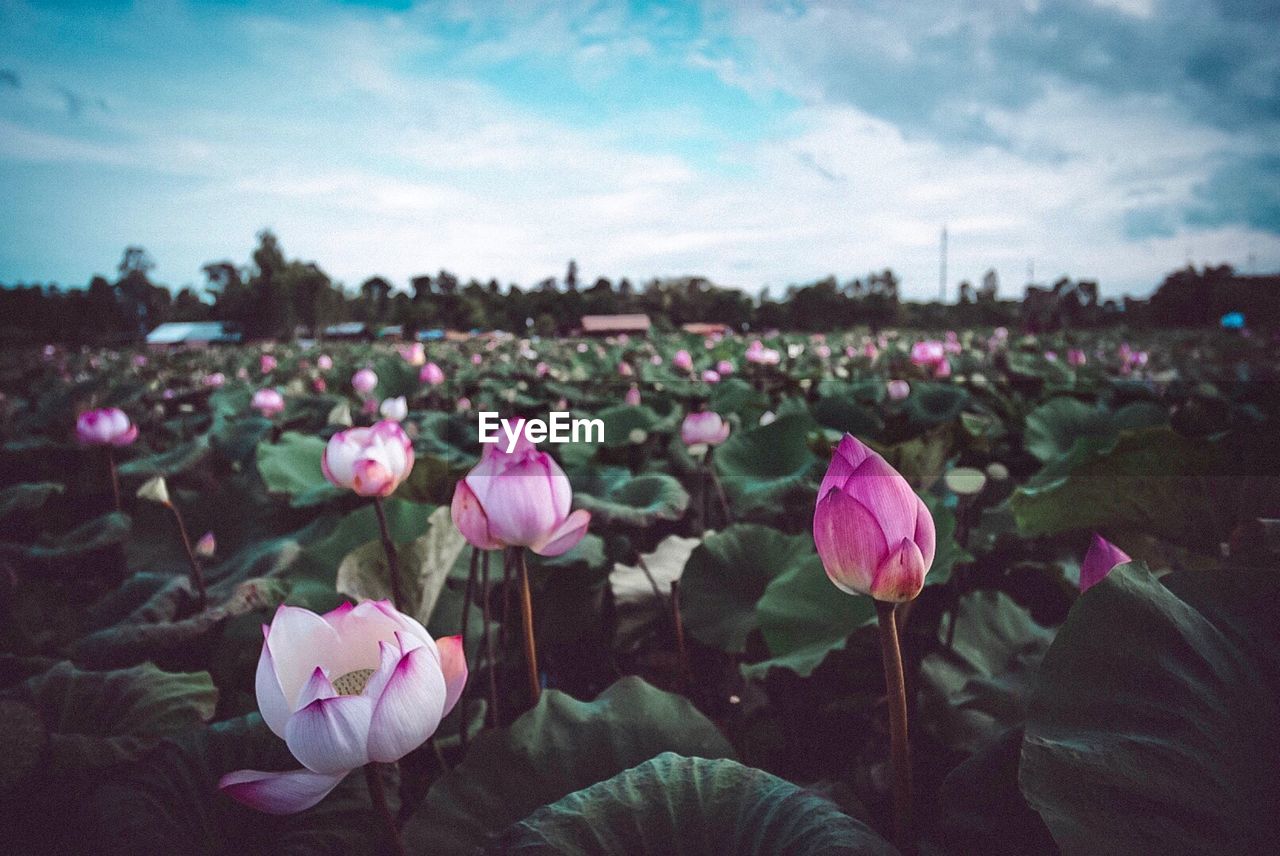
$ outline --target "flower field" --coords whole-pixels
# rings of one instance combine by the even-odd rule
[[[1280,763],[1280,523],[1280,347],[1240,332],[1019,335],[999,328],[956,332],[529,340],[504,335],[420,345],[329,343],[156,351],[27,351],[0,357],[0,816],[11,853],[808,853],[1039,854],[1275,852],[1280,816],[1273,780]],[[556,443],[518,437],[480,444],[479,413],[534,420],[559,412],[600,423],[603,435]]]

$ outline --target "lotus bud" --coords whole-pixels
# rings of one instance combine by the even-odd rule
[[[1080,569],[1079,585],[1082,593],[1106,577],[1117,565],[1129,562],[1132,558],[1095,532]]]
[[[383,401],[380,407],[380,413],[383,418],[394,421],[399,422],[404,420],[408,413],[407,401],[403,395],[395,398],[389,398]]]
[[[198,557],[207,559],[214,557],[216,550],[216,540],[214,535],[211,531],[206,533],[195,543],[194,552]]]
[[[715,446],[725,441],[730,434],[730,427],[716,411],[702,411],[688,414],[683,421],[681,427],[681,440],[687,446],[700,445]]]
[[[368,428],[354,428],[338,432],[331,437],[322,456],[322,470],[326,478],[334,485],[352,490],[360,496],[383,497],[390,495],[411,472],[414,461],[414,453],[411,441],[399,424],[389,420],[379,422]]]
[[[935,554],[936,532],[929,510],[904,479],[881,456],[847,433],[837,447],[819,490],[813,524],[815,544],[829,579],[841,590],[853,594],[867,594],[880,601],[897,602],[911,600],[919,594]]]
[[[138,429],[123,411],[117,408],[104,408],[96,410],[91,410],[81,414],[77,421],[76,430],[78,440],[83,444],[121,447],[132,443],[137,439]]]
[[[356,392],[362,395],[370,393],[378,384],[378,376],[371,369],[363,368],[354,373],[351,379],[351,383]]]
[[[284,398],[278,391],[272,388],[264,388],[255,392],[251,401],[251,406],[261,412],[264,417],[270,418],[282,412],[285,408]]]
[[[139,498],[167,506],[172,506],[166,482],[163,476],[156,476],[143,483],[136,494]]]

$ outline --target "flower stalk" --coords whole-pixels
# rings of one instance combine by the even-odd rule
[[[899,850],[908,856],[915,852],[913,837],[911,769],[907,719],[907,700],[904,675],[895,616],[895,603],[877,600],[876,604],[883,666],[885,675],[889,719],[893,784],[893,803],[895,842]]]
[[[387,834],[392,844],[393,851],[396,856],[405,856],[406,852],[395,820],[390,811],[387,801],[381,774],[381,764],[374,762],[364,765],[365,778],[371,801],[375,810],[382,820]]]
[[[523,630],[524,651],[528,670],[531,700],[534,705],[538,704],[541,689],[537,659],[536,643],[534,631],[533,610],[526,557],[523,548],[515,548],[518,564],[521,593],[521,606]]]
[[[373,501],[379,526],[382,544],[388,563],[388,575],[393,604],[397,610],[403,611],[406,607],[399,570],[397,553],[391,537],[383,503],[381,496],[374,496]]]

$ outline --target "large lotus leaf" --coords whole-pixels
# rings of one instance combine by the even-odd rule
[[[346,492],[326,479],[320,466],[326,443],[322,438],[286,431],[275,444],[263,443],[257,447],[257,467],[269,493],[288,495],[294,508],[318,505],[341,496]]]
[[[755,424],[768,407],[768,397],[763,393],[742,379],[732,377],[723,380],[712,387],[708,405],[709,409],[726,416],[733,414],[738,416],[744,424]]]
[[[1077,440],[1084,437],[1112,439],[1123,430],[1158,426],[1168,422],[1168,412],[1161,406],[1151,402],[1135,402],[1124,406],[1115,411],[1104,410],[1074,398],[1058,397],[1044,403],[1027,415],[1024,439],[1025,449],[1044,463],[1068,453]]]
[[[875,410],[854,399],[850,394],[823,396],[814,407],[814,418],[825,427],[860,437],[875,436],[884,424]]]
[[[911,385],[911,393],[902,406],[908,418],[909,425],[916,430],[925,430],[954,420],[960,415],[968,401],[968,394],[964,389],[951,384],[916,382]]]
[[[174,853],[207,854],[371,854],[383,852],[382,822],[372,810],[363,775],[357,770],[315,807],[294,815],[272,816],[243,806],[216,790],[220,776],[239,769],[278,770],[299,769],[282,740],[271,732],[256,713],[215,724],[166,743],[135,764],[111,772],[84,809],[89,828],[77,832],[94,840],[94,854]]]
[[[478,438],[478,429],[476,420],[460,414],[429,412],[422,416],[418,424],[419,432],[415,445],[427,453],[443,460],[452,467],[469,467],[475,464],[481,455],[482,448]],[[503,436],[499,430],[499,438]]]
[[[1280,577],[1273,568],[1184,572],[1167,577],[1167,586],[1137,563],[1121,565],[1078,599],[1042,662],[1029,708],[1020,772],[1021,786],[1029,804],[1040,813],[1064,854],[1266,853],[1280,840],[1280,792],[1273,786],[1280,763],[1280,627],[1274,619],[1280,607]]]
[[[466,540],[453,524],[448,506],[441,506],[430,515],[426,534],[408,543],[397,545],[397,562],[405,601],[400,610],[414,616],[425,625],[430,621],[437,600],[453,566],[467,545]],[[358,547],[345,557],[337,569],[336,590],[358,600],[384,600],[392,597],[387,556],[381,540],[376,540]]]
[[[1217,456],[1209,442],[1185,438],[1164,427],[1125,433],[1110,441],[1085,438],[1077,441],[1069,455],[1050,464],[1033,481],[1017,489],[1009,502],[1020,533],[1025,537],[1083,530],[1135,529],[1212,553],[1230,532],[1230,525],[1219,522],[1212,478]]]
[[[792,564],[815,555],[811,536],[805,535],[790,536],[759,524],[734,524],[722,532],[710,535],[691,554],[683,572],[681,587],[681,613],[686,630],[699,641],[731,653],[744,652],[749,634],[760,625],[755,607],[773,580],[783,574]]]
[[[679,520],[689,505],[689,495],[675,478],[663,473],[645,473],[625,480],[606,489],[602,496],[584,492],[575,492],[574,498],[577,506],[592,512],[594,522],[645,527],[659,520]]]
[[[110,627],[82,636],[71,648],[76,663],[93,668],[105,668],[132,664],[147,660],[162,661],[171,656],[180,656],[184,650],[229,619],[255,611],[271,608],[284,601],[285,585],[269,579],[254,579],[239,584],[228,598],[189,615],[184,614],[196,603],[196,593],[187,577],[170,577],[168,582],[122,621]]]
[[[638,678],[625,676],[590,702],[582,702],[556,690],[543,691],[538,705],[518,718],[510,727],[480,734],[459,766],[434,783],[423,805],[414,813],[403,831],[410,853],[471,854],[488,839],[540,807],[666,752],[711,758],[732,757],[734,751],[715,726],[682,697],[658,690]]]
[[[161,739],[198,727],[213,715],[217,692],[207,672],[183,673],[163,672],[150,663],[116,671],[83,671],[63,661],[46,672],[5,691],[5,697],[25,703],[37,711],[49,736],[50,762],[60,773],[82,776],[114,764],[135,759]]]
[[[642,405],[616,405],[599,411],[592,417],[602,421],[604,429],[604,446],[612,448],[624,447],[634,442],[634,432],[642,432],[646,435],[654,431],[661,421],[659,416],[649,407]]]
[[[18,511],[39,509],[53,495],[62,493],[65,489],[62,484],[53,482],[15,484],[0,490],[0,519]]]
[[[211,449],[209,439],[205,434],[194,439],[174,446],[166,451],[131,459],[118,466],[119,475],[127,477],[151,478],[157,476],[171,477],[194,467],[204,459]]]
[[[306,546],[304,553],[307,562],[324,574],[334,574],[345,556],[360,546],[381,537],[375,509],[370,503],[344,515],[325,536]],[[393,543],[412,542],[427,531],[429,517],[435,511],[435,507],[392,498],[383,501],[389,532]]]
[[[272,421],[262,416],[248,416],[236,419],[225,418],[216,421],[209,434],[209,439],[213,448],[228,461],[245,465],[252,461],[259,445],[265,442],[273,427]]]
[[[939,738],[949,747],[971,752],[1000,730],[1020,724],[1025,716],[1025,706],[1037,668],[1054,634],[1034,621],[1028,611],[1001,592],[979,591],[963,596],[941,625],[939,649],[925,657],[920,668],[927,714],[924,721],[939,732]]]
[[[770,424],[737,431],[714,452],[714,465],[733,504],[745,511],[757,508],[773,506],[786,492],[801,486],[819,461],[809,448],[807,434],[816,427],[808,413],[793,413],[779,418]]]
[[[827,799],[766,772],[724,759],[689,758],[666,752],[649,761],[543,807],[510,828],[488,848],[493,853],[562,854],[626,853],[659,856],[753,856],[820,854],[881,854],[889,856],[898,852],[864,824],[848,816]]]
[[[636,647],[646,629],[655,621],[669,615],[669,600],[672,583],[680,579],[692,551],[701,543],[700,539],[671,535],[660,541],[653,552],[642,554],[637,565],[615,564],[609,578],[617,616],[615,646],[622,651]]]
[[[60,559],[83,554],[125,541],[129,536],[131,529],[131,518],[122,512],[110,512],[78,526],[60,535],[43,539],[41,543],[26,547],[18,545],[0,544],[0,552],[24,553],[34,559]]]
[[[393,495],[399,498],[417,502],[435,505],[446,505],[450,504],[457,481],[466,475],[467,469],[457,464],[451,464],[443,458],[428,454],[417,454],[411,473],[398,487]]]
[[[850,595],[836,588],[828,578],[808,536],[799,536],[806,543],[803,550],[797,548],[778,575],[771,580],[755,606],[755,615],[771,657],[764,661],[743,666],[744,675],[762,677],[772,668],[788,669],[803,677],[810,675],[831,651],[843,648],[852,632],[876,619],[874,600],[868,596]]]

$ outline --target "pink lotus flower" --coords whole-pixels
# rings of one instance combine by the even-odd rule
[[[946,359],[946,351],[943,343],[935,340],[928,340],[915,343],[912,347],[910,358],[914,365],[927,368],[932,368]]]
[[[481,355],[477,353],[471,356],[471,363],[475,366],[479,366],[483,364],[483,359]]]
[[[363,368],[354,373],[351,379],[352,387],[360,394],[368,394],[378,385],[378,376],[371,369]]]
[[[1080,567],[1079,586],[1082,593],[1102,580],[1117,566],[1131,561],[1131,557],[1096,533]]]
[[[426,361],[425,349],[422,343],[416,342],[411,345],[406,347],[401,350],[401,354],[404,360],[411,365],[418,366],[422,366]]]
[[[124,412],[117,408],[103,408],[85,412],[79,416],[76,426],[77,439],[83,444],[122,447],[134,442],[138,434],[138,429]]]
[[[888,397],[894,401],[901,401],[908,397],[910,393],[910,386],[907,381],[899,379],[895,379],[887,382],[886,386]]]
[[[638,406],[641,402],[641,394],[638,388],[635,384],[632,384],[625,395],[625,403],[630,406]]]
[[[298,607],[280,606],[265,633],[255,681],[258,706],[266,725],[284,741],[303,769],[281,772],[238,770],[222,776],[219,789],[243,804],[271,814],[297,813],[317,804],[352,771],[371,762],[393,762],[424,744],[461,696],[468,674],[460,636],[434,640],[418,621],[397,611],[385,600],[352,606],[348,603],[322,615]]]
[[[271,418],[285,409],[285,402],[282,395],[273,388],[264,388],[256,391],[251,399],[251,406],[255,409],[259,410],[264,417]]]
[[[701,444],[713,446],[724,442],[730,434],[730,427],[716,411],[701,411],[688,414],[683,421],[681,427],[681,438],[686,446]]]
[[[827,360],[831,355],[831,348],[823,343],[815,348],[815,352],[820,359]]]
[[[716,371],[711,369],[703,370],[702,377],[703,381],[710,384],[718,383],[721,379],[720,374]]]
[[[352,490],[360,496],[383,497],[390,495],[411,472],[414,462],[414,452],[411,441],[397,422],[384,420],[370,427],[353,428],[338,432],[330,438],[322,457],[322,470],[326,478],[336,486]]]
[[[650,359],[651,365],[655,366],[659,366],[663,364],[663,358],[658,354],[653,354]]]
[[[735,370],[734,364],[728,360],[721,360],[717,363],[716,370],[722,377],[730,376]]]
[[[312,382],[313,390],[318,393],[323,393],[327,391],[327,383],[324,377],[317,376]]]
[[[202,381],[203,385],[213,388],[218,388],[224,385],[225,381],[225,375],[221,371],[203,376]]]
[[[863,352],[864,356],[870,360],[875,361],[879,355],[879,350],[874,342],[869,341],[864,345]]]
[[[867,594],[880,601],[899,602],[913,599],[920,591],[935,555],[936,535],[931,513],[905,480],[883,458],[847,433],[837,448],[819,490],[813,524],[815,544],[829,579],[844,592]]]
[[[572,492],[568,478],[551,456],[539,450],[522,434],[510,454],[497,444],[485,445],[481,460],[456,487],[451,507],[453,521],[469,543],[482,550],[513,546],[527,546],[540,555],[553,556],[565,553],[585,537],[591,514],[581,509],[570,512]]]
[[[535,365],[535,375],[539,378],[545,377],[549,372],[549,367],[547,363],[540,361]]]
[[[445,379],[445,375],[442,369],[435,362],[429,362],[420,369],[419,378],[420,382],[432,386],[440,385]]]
[[[673,367],[680,371],[687,372],[692,371],[693,367],[693,361],[691,355],[687,350],[682,349],[677,351],[672,360]]]
[[[1068,349],[1067,358],[1068,364],[1074,367],[1082,366],[1086,364],[1087,360],[1086,354],[1083,350],[1076,348]]]
[[[275,369],[278,364],[276,359],[273,355],[267,354],[262,354],[260,357],[260,373],[265,374],[269,373]]]
[[[634,371],[631,366],[631,365],[625,362],[620,362],[618,365],[618,372],[621,377],[630,377],[634,375]]]
[[[148,364],[148,359],[145,355],[137,354],[132,357],[132,365],[136,368],[145,368]]]
[[[457,412],[466,412],[470,410],[472,406],[471,400],[467,397],[460,397],[456,403],[456,408]]]
[[[319,369],[326,371],[331,370],[334,364],[330,356],[321,354],[317,359],[316,364]]]

